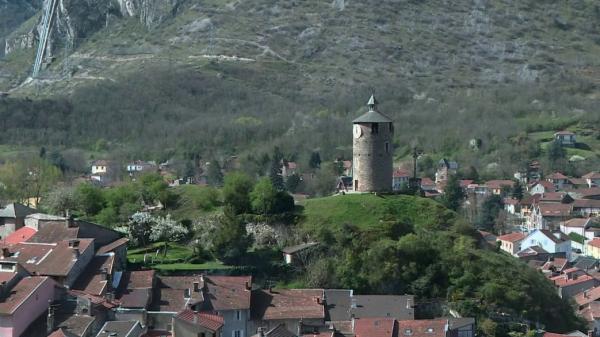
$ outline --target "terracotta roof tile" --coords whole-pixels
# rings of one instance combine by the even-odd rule
[[[360,319],[355,319],[355,337],[395,337],[397,329],[396,321],[392,318],[364,318]]]
[[[145,271],[131,271],[127,273],[128,281],[127,285],[127,289],[148,288],[152,288],[154,283],[155,274],[155,270],[147,270]]]
[[[539,208],[542,216],[549,217],[565,217],[570,215],[572,211],[572,204],[551,203],[545,202],[547,203],[540,203]]]
[[[444,319],[432,320],[415,320],[399,321],[398,324],[399,328],[398,335],[400,337],[446,337],[446,330],[448,322]]]
[[[309,319],[313,318],[318,319],[325,319],[325,308],[321,301],[324,291],[321,289],[278,289],[273,291],[263,290],[258,290],[252,293],[252,316],[256,319],[260,320],[283,319],[297,319],[302,318]]]
[[[587,179],[600,179],[600,172],[598,172],[592,171],[582,176],[582,178]]]
[[[8,235],[8,236],[4,238],[4,242],[9,245],[16,244],[27,241],[38,231],[30,227],[25,226]]]
[[[555,285],[562,288],[563,287],[569,286],[581,283],[595,279],[592,276],[588,275],[582,275],[575,278],[569,278],[565,275],[561,275],[561,276],[554,278],[553,279]]]
[[[502,241],[513,242],[517,242],[523,240],[527,235],[523,233],[519,232],[515,232],[511,233],[500,236],[497,237],[497,240]]]
[[[575,295],[574,298],[575,302],[580,306],[582,306],[594,301],[600,299],[600,287],[595,287],[581,292]]]
[[[551,174],[547,176],[546,175],[546,179],[557,180],[564,180],[569,178],[560,172],[555,172]]]
[[[222,316],[201,312],[195,312],[191,310],[187,309],[176,315],[176,319],[188,322],[189,323],[198,325],[215,332],[222,328],[224,324],[224,320]]]
[[[26,299],[33,295],[36,291],[43,283],[50,282],[55,283],[47,277],[33,276],[22,278],[9,292],[9,296],[0,300],[0,314],[4,314],[9,315],[13,313]]]

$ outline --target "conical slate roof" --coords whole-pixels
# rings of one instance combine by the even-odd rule
[[[391,118],[378,111],[377,106],[378,102],[372,94],[367,104],[369,107],[369,111],[364,114],[353,121],[353,123],[389,123],[393,122]]]

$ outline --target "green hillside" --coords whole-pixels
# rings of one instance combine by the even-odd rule
[[[423,307],[419,310],[421,315],[448,313],[443,310],[453,309],[464,315],[477,317],[480,329],[490,325],[485,321],[492,320],[498,324],[494,332],[486,331],[486,335],[505,336],[509,330],[520,330],[519,323],[532,324],[539,323],[549,331],[568,331],[581,326],[568,302],[559,298],[553,285],[541,274],[513,257],[490,248],[485,248],[469,225],[465,225],[455,214],[445,209],[434,201],[410,196],[349,195],[311,200],[305,204],[300,225],[309,235],[321,242],[319,255],[309,263],[307,274],[302,279],[306,286],[349,287],[363,293],[375,293],[416,294],[420,303],[439,304],[440,311],[431,310],[436,306]]]

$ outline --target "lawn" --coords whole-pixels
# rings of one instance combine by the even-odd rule
[[[309,199],[304,206],[303,216],[301,223],[308,231],[317,231],[321,228],[338,229],[345,224],[352,224],[362,228],[374,227],[386,221],[404,221],[420,227],[428,226],[432,224],[437,225],[446,224],[454,220],[454,214],[435,201],[418,197],[403,195],[394,195],[378,196],[371,194],[350,194],[323,198]]]
[[[193,249],[188,245],[183,245],[174,243],[170,243],[166,256],[163,254],[164,242],[157,242],[142,248],[132,249],[128,251],[127,259],[129,263],[143,263],[145,254],[147,257],[147,261],[146,265],[156,270],[171,271],[213,270],[222,269],[228,269],[233,268],[218,261],[211,261],[203,263],[187,263],[185,260],[194,254]]]

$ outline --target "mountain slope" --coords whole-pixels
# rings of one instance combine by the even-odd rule
[[[173,117],[201,129],[212,109],[223,110],[219,126],[209,125],[203,129],[207,139],[227,138],[241,130],[262,145],[276,142],[292,151],[320,148],[328,154],[348,155],[347,123],[359,112],[370,92],[375,91],[383,102],[381,108],[397,120],[399,156],[407,153],[411,143],[417,142],[431,152],[457,154],[472,162],[469,154],[463,154],[471,137],[484,140],[485,162],[497,161],[506,155],[504,147],[507,138],[527,129],[548,130],[596,122],[598,117],[594,112],[599,100],[600,5],[593,1],[438,0],[418,1],[272,1],[171,0],[166,10],[150,0],[136,1],[136,11],[123,10],[122,1],[103,0],[86,7],[86,2],[73,3],[62,13],[62,19],[89,24],[67,39],[58,32],[54,35],[53,60],[41,80],[14,90],[12,96],[37,95],[53,98],[66,96],[75,111],[86,110],[86,116],[104,114],[106,106],[92,104],[91,100],[119,100],[111,108],[117,115],[144,114],[142,131],[123,135],[111,126],[101,135],[94,135],[92,143],[99,138],[111,138],[120,143],[146,146],[146,138],[155,139],[159,134],[147,131]],[[150,99],[141,80],[159,82],[163,73],[182,72],[193,78],[211,79],[210,86],[194,87],[185,98],[175,93],[199,82],[166,81],[153,84],[164,97]],[[23,62],[31,53],[17,51],[6,56],[0,67],[11,70],[11,78],[3,83],[5,88],[18,85],[26,78],[31,65]],[[235,142],[230,146],[216,140],[209,151],[235,152],[248,149],[245,141]],[[133,92],[138,98],[136,107],[119,108],[125,103],[121,97],[130,97]],[[167,139],[158,148],[172,147],[182,139]],[[204,137],[189,135],[184,142],[203,143]],[[272,136],[257,136],[251,132],[258,126]],[[255,104],[243,104],[245,97],[251,97]],[[84,93],[90,99],[85,103],[78,100]],[[151,20],[147,13],[162,13]],[[91,97],[98,93],[107,93],[103,98]]]

